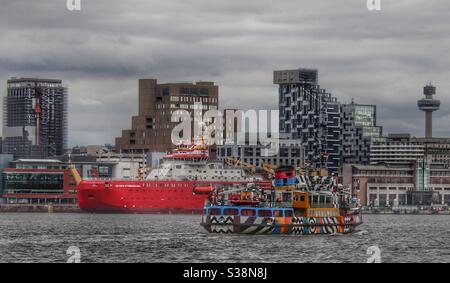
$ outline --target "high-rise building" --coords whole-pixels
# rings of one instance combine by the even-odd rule
[[[11,78],[7,83],[7,93],[4,99],[3,152],[9,154],[13,154],[15,158],[46,158],[51,156],[62,155],[67,147],[67,129],[68,119],[67,115],[68,105],[68,95],[67,88],[63,85],[61,80],[30,78]]]
[[[380,142],[384,140],[382,137],[382,127],[377,126],[376,111],[376,105],[367,105],[357,104],[352,101],[352,103],[342,105],[342,123],[343,127],[342,140],[342,153],[343,163],[352,164],[370,164],[370,148],[373,142]]]
[[[433,129],[432,120],[432,113],[440,108],[440,101],[433,98],[433,97],[436,93],[436,89],[437,88],[430,84],[424,87],[424,98],[418,101],[418,108],[426,113],[425,133],[426,133],[425,137],[429,139],[430,138],[432,138],[432,127]]]
[[[339,172],[341,164],[341,109],[340,104],[337,99],[320,87],[318,83],[318,71],[315,69],[301,69],[274,71],[274,84],[279,84],[280,133],[289,134],[289,138],[300,140],[305,153],[305,160],[315,164],[326,163],[326,166],[331,173]]]
[[[173,147],[171,136],[172,130],[179,123],[171,122],[171,118],[174,111],[179,110],[186,110],[190,112],[193,120],[193,115],[195,103],[202,102],[202,113],[208,110],[218,110],[219,88],[212,82],[182,83],[176,83],[158,84],[156,79],[141,79],[139,82],[139,111],[138,116],[132,117],[132,124],[131,129],[123,130],[121,137],[116,138],[116,151],[126,153],[163,152],[170,151]]]

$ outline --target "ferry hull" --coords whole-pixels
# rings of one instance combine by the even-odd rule
[[[282,234],[305,235],[330,234],[345,234],[354,232],[356,226],[362,224],[361,213],[356,213],[352,215],[333,217],[258,217],[233,216],[203,216],[202,225],[208,233],[231,234]]]

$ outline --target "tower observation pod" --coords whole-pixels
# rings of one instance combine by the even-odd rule
[[[433,97],[436,93],[436,87],[430,84],[429,84],[424,87],[424,98],[418,101],[418,108],[423,111],[425,112],[425,120],[426,118],[425,127],[425,137],[428,138],[432,138],[432,113],[440,108],[440,101],[433,98]]]

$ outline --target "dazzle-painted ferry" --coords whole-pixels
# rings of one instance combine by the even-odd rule
[[[319,234],[343,234],[353,232],[356,226],[362,223],[361,213],[357,199],[352,198],[350,192],[346,192],[342,185],[338,185],[338,178],[322,176],[297,176],[294,167],[283,167],[276,170],[272,190],[268,191],[260,188],[257,184],[251,185],[228,187],[218,187],[211,195],[208,202],[205,206],[201,225],[210,233],[264,234],[294,234],[298,235]]]
[[[78,204],[81,209],[92,212],[121,213],[201,213],[210,193],[214,190],[214,186],[221,185],[244,185],[250,183],[256,183],[263,187],[270,188],[271,182],[249,172],[241,167],[230,167],[219,161],[213,161],[209,159],[209,149],[204,145],[195,145],[191,146],[180,146],[171,153],[165,156],[160,167],[149,172],[147,176],[136,180],[82,180],[76,169],[72,168],[72,172],[78,182]]]

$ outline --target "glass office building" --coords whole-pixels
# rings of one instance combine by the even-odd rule
[[[376,120],[377,113],[375,105],[365,105],[357,104],[352,101],[352,103],[342,105],[342,122],[343,126],[342,141],[342,155],[343,163],[352,164],[370,164],[370,150],[372,143],[383,141],[382,132],[382,127],[377,125],[377,118]]]

